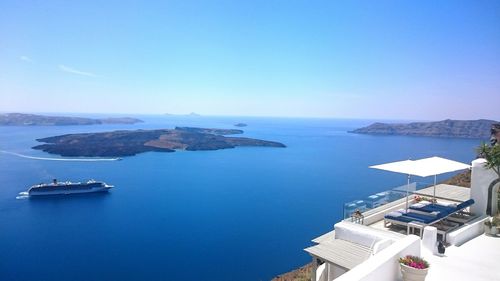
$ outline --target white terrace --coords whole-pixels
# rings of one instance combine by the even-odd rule
[[[493,171],[484,168],[484,159],[478,159],[472,162],[472,180],[470,189],[451,185],[437,185],[435,192],[433,187],[420,190],[414,193],[431,198],[434,194],[440,203],[459,203],[473,198],[474,204],[467,208],[468,214],[431,225],[409,224],[403,227],[385,227],[384,216],[393,211],[404,208],[407,203],[406,197],[382,205],[362,213],[362,217],[347,219],[336,224],[333,230],[312,240],[313,245],[305,249],[313,258],[313,268],[312,281],[348,281],[402,280],[398,259],[409,254],[423,257],[431,264],[426,281],[459,280],[500,280],[500,270],[496,267],[500,258],[500,238],[484,235],[483,222],[488,218],[486,211],[488,203],[492,208],[492,214],[497,212],[497,194],[500,184],[497,184],[493,190],[488,190],[489,183],[496,177]],[[445,242],[447,247],[444,254],[437,254],[437,239]],[[408,204],[415,204],[415,194],[408,197]]]

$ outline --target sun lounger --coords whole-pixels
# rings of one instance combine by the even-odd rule
[[[429,224],[437,221],[441,218],[436,215],[425,215],[414,213],[409,212],[405,212],[405,210],[398,211],[389,213],[384,216],[384,226],[386,226],[390,223],[396,225],[400,225],[407,226],[408,223],[412,222],[416,222],[424,224]]]
[[[474,199],[470,199],[455,206],[447,206],[435,204],[429,204],[427,205],[423,204],[420,206],[415,206],[408,211],[404,210],[400,210],[397,212],[393,212],[389,213],[384,216],[384,225],[386,228],[390,222],[390,224],[406,226],[407,228],[407,233],[410,233],[410,228],[414,228],[415,224],[419,228],[434,224],[451,216],[459,213],[474,204]]]
[[[452,204],[452,205],[435,204],[429,203],[431,204],[420,203],[414,204],[409,207],[409,209],[413,210],[427,213],[436,212],[451,214],[462,211],[467,208],[474,204],[474,200],[473,199],[469,199],[469,200],[463,202],[457,205]]]
[[[461,224],[461,225],[473,220],[474,219],[478,217],[478,216],[473,214],[469,212],[462,211],[451,215],[448,217],[447,218],[448,221],[455,222]]]
[[[429,223],[443,218],[448,215],[449,215],[449,213],[436,211],[428,213],[425,213],[425,214],[413,212],[411,210],[409,211],[403,214],[403,215],[421,220],[422,221],[425,223]]]
[[[405,210],[401,210],[399,211],[389,213],[384,216],[384,226],[388,228],[388,225],[397,225],[401,226],[406,227],[407,234],[411,234],[416,228],[420,230],[427,225],[429,225],[439,220],[436,216],[430,216],[412,213],[405,213]]]

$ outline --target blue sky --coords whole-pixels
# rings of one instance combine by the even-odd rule
[[[500,102],[500,1],[215,1],[4,1],[0,1],[0,112],[14,112],[150,113],[196,113],[211,115],[288,116],[433,120],[446,118],[463,119],[490,118],[499,120],[498,109]]]

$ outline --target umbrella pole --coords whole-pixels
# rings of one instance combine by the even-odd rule
[[[408,210],[409,193],[410,179],[410,174],[408,174],[407,178],[407,182],[406,197],[406,213]]]
[[[434,175],[434,186],[433,195],[433,199],[436,200],[436,184],[437,180],[436,182],[437,175]]]

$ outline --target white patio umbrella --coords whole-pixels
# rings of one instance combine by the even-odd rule
[[[407,175],[407,179],[406,200],[406,211],[408,208],[409,186],[410,186],[410,177],[413,175],[420,176],[419,172],[415,164],[414,165],[415,161],[411,160],[406,160],[402,161],[392,162],[389,163],[371,166],[369,168],[379,169],[382,170],[405,174]]]
[[[470,165],[455,161],[439,157],[433,156],[435,157],[431,157],[422,159],[414,161],[414,164],[419,172],[421,176],[425,177],[429,176],[434,175],[434,184],[433,197],[436,198],[436,181],[437,175],[452,172],[471,168]]]
[[[436,179],[437,175],[441,174],[470,168],[470,165],[455,161],[439,157],[431,157],[418,160],[409,160],[393,162],[369,167],[372,168],[388,171],[400,173],[408,175],[408,182],[406,196],[406,209],[408,209],[408,200],[410,180],[411,175],[423,177],[434,175],[434,197],[435,199],[436,185]]]

